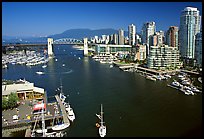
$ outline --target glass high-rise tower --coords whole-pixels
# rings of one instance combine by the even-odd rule
[[[180,20],[179,37],[179,43],[180,47],[179,47],[181,55],[183,58],[187,58],[194,59],[195,57],[195,35],[200,32],[201,18],[201,17],[197,8],[190,7],[186,7],[181,13]]]

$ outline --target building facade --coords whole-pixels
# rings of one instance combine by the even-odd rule
[[[172,47],[177,47],[178,49],[178,27],[174,26],[170,26],[166,34],[166,44]]]
[[[119,30],[118,38],[119,44],[120,45],[124,45],[124,30],[120,29]]]
[[[194,59],[195,55],[195,35],[200,32],[201,18],[201,17],[197,8],[190,7],[186,7],[181,13],[180,19],[179,36],[179,47],[181,55],[183,58]]]
[[[2,85],[2,97],[8,97],[8,95],[12,92],[17,93],[17,97],[18,96],[20,100],[24,100],[37,99],[43,99],[45,94],[45,92],[43,88],[35,87],[34,88],[34,83],[26,82],[22,83],[14,84],[5,85]]]
[[[202,67],[202,31],[199,33],[197,33],[195,43],[195,58],[197,62],[197,65],[200,67]]]
[[[142,29],[141,36],[142,34],[142,43],[144,43],[150,45],[150,41],[149,41],[151,36],[155,34],[156,30],[156,27],[155,22],[146,22],[148,23],[144,23]]]
[[[136,48],[136,53],[135,60],[139,60],[139,61],[147,59],[146,58],[146,46],[144,45],[137,45]]]
[[[125,53],[129,53],[131,50],[132,46],[130,45],[111,45],[99,44],[95,46],[95,53],[98,54],[115,54],[119,52]]]
[[[150,48],[150,52],[148,57],[147,58],[147,66],[148,68],[157,69],[163,68],[164,69],[168,67],[178,67],[178,69],[181,64],[179,61],[179,52],[178,48],[174,47],[170,47],[167,45],[163,45],[161,46],[151,46]]]
[[[135,45],[136,43],[136,26],[132,24],[128,26],[128,33],[129,41],[129,45]]]

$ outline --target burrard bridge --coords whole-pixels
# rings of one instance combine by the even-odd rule
[[[58,45],[61,44],[72,44],[75,45],[73,44],[80,45],[81,44],[82,46],[83,42],[84,41],[72,38],[60,38],[62,39],[58,39],[54,40],[53,45],[58,44]],[[6,44],[1,46],[6,47],[12,47],[10,46],[19,47],[23,46],[22,47],[24,46],[26,47],[35,46],[46,46],[49,44],[45,43],[27,43],[23,44],[22,42],[22,44],[18,43],[14,44]]]

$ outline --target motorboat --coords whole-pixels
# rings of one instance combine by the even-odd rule
[[[42,68],[46,68],[47,66],[48,65],[43,65]]]
[[[72,121],[72,123],[75,119],[75,115],[73,110],[70,105],[69,103],[67,108],[66,106],[65,108],[68,113],[68,119]]]
[[[59,124],[52,127],[52,130],[57,131],[63,130],[69,127],[69,124],[63,123],[61,124]]]
[[[46,74],[44,72],[38,71],[39,72],[35,72],[40,75],[42,74]]]
[[[170,84],[176,87],[180,87],[180,83],[176,81],[174,81]]]

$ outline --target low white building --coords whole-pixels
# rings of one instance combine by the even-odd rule
[[[17,94],[20,100],[21,99],[25,100],[28,99],[42,99],[44,97],[45,91],[43,88],[36,87],[35,88],[34,83],[25,82],[23,83],[12,84],[6,85],[2,85],[2,97],[8,97],[8,95],[12,92],[17,93]]]
[[[131,51],[132,46],[130,45],[119,45],[105,44],[99,44],[95,46],[95,50],[96,54],[116,54],[118,52],[122,52],[127,53]]]

